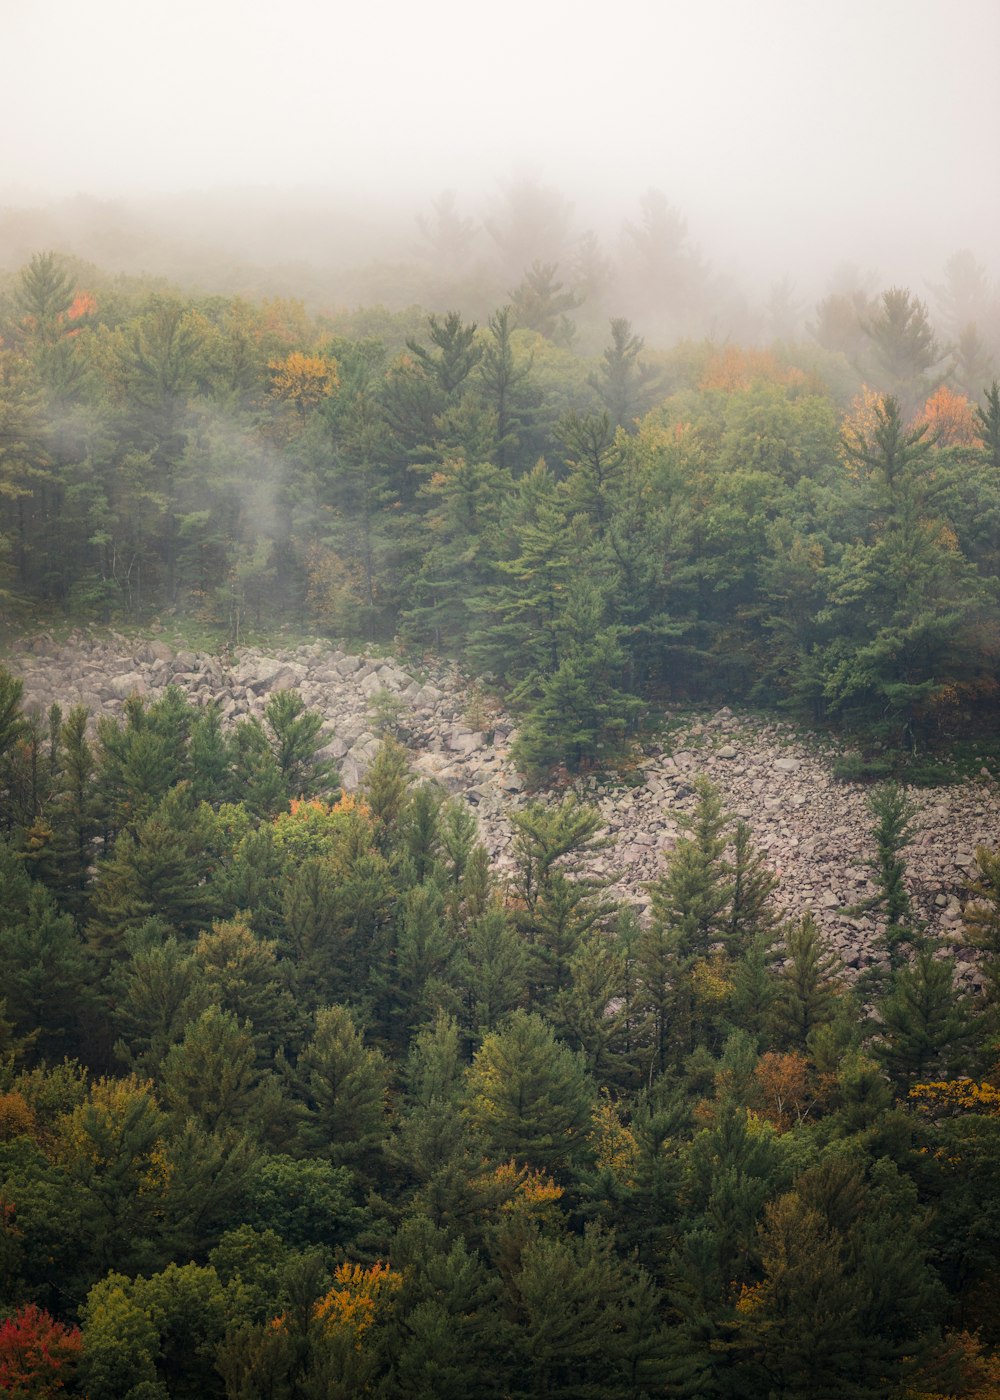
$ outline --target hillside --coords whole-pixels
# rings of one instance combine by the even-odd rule
[[[323,755],[336,760],[345,790],[354,791],[378,749],[380,718],[404,741],[415,778],[433,780],[471,804],[498,874],[512,868],[510,814],[525,805],[525,784],[510,755],[514,723],[449,666],[415,674],[393,659],[345,652],[321,641],[289,650],[240,648],[225,657],[174,649],[156,637],[143,641],[79,633],[64,645],[42,638],[10,659],[11,670],[23,680],[25,705],[43,712],[52,704],[84,704],[96,714],[121,715],[124,699],[134,693],[153,701],[171,684],[200,704],[218,703],[226,722],[261,714],[274,691],[293,687],[324,722]],[[779,882],[775,900],[791,915],[810,909],[849,969],[863,969],[872,963],[880,924],[874,914],[847,912],[876,893],[867,864],[872,855],[866,787],[832,777],[836,748],[772,719],[734,714],[727,706],[711,714],[674,716],[669,743],[645,745],[631,784],[592,776],[577,779],[576,789],[600,810],[607,846],[589,856],[583,872],[607,882],[609,895],[649,908],[646,884],[659,876],[694,804],[692,780],[701,773],[720,789],[729,812],[746,821]],[[1000,847],[1000,805],[996,783],[984,770],[980,782],[909,790],[919,809],[916,835],[906,854],[911,898],[928,931],[952,949],[961,982],[980,986],[963,934],[961,908],[978,846]]]

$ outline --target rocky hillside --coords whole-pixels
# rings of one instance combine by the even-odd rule
[[[95,714],[115,714],[133,691],[153,699],[172,683],[203,704],[217,699],[227,722],[262,712],[271,691],[294,687],[327,722],[326,752],[338,761],[345,788],[356,787],[377,748],[379,721],[392,723],[411,751],[415,775],[433,779],[477,808],[483,838],[501,871],[512,863],[509,812],[527,799],[508,755],[513,722],[470,691],[454,670],[408,671],[392,660],[344,653],[320,642],[286,651],[240,648],[228,657],[174,650],[160,639],[138,643],[110,634],[97,638],[75,633],[64,645],[43,637],[6,661],[23,680],[27,706],[84,704]],[[721,710],[709,717],[687,718],[664,746],[647,749],[636,787],[587,782],[585,796],[601,810],[608,844],[593,857],[591,869],[610,882],[610,893],[648,907],[645,885],[660,873],[693,800],[692,780],[701,772],[720,788],[729,809],[747,821],[778,876],[780,902],[791,911],[812,910],[850,968],[861,969],[872,961],[877,919],[845,913],[874,892],[866,866],[869,823],[864,790],[831,777],[832,750],[798,736],[790,727]],[[1000,846],[1000,793],[986,776],[981,782],[952,788],[913,790],[920,811],[917,837],[907,853],[912,897],[923,918],[953,949],[962,980],[975,986],[976,972],[962,938],[961,903],[977,845]]]

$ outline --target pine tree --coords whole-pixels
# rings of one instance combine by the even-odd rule
[[[210,996],[199,975],[196,961],[189,946],[181,944],[175,935],[162,940],[159,923],[152,921],[127,936],[128,959],[111,978],[114,1000],[113,1020],[121,1035],[115,1046],[116,1057],[133,1072],[152,1078],[156,1076],[168,1051],[182,1040],[187,1026],[208,1007]]]
[[[568,472],[563,488],[572,511],[584,513],[592,523],[597,539],[603,538],[614,508],[616,489],[622,477],[624,454],[616,439],[615,426],[608,414],[583,417],[575,413],[569,415],[559,426]]]
[[[60,913],[50,892],[27,877],[22,863],[6,844],[0,843],[0,983],[3,987],[6,1019],[17,1034],[30,1036],[36,1054],[54,1061],[80,1051],[82,1036],[93,1007],[92,971],[82,942],[70,916]]]
[[[209,879],[214,860],[212,842],[215,830],[210,809],[195,806],[187,784],[180,784],[165,795],[155,810],[120,835],[110,856],[99,865],[93,893],[94,916],[88,928],[89,941],[104,954],[114,956],[123,934],[154,915],[185,935],[192,935],[208,925],[217,909],[216,898]]]
[[[751,831],[747,823],[738,820],[733,832],[733,856],[731,866],[731,899],[724,931],[727,950],[737,956],[756,938],[767,939],[778,920],[770,897],[779,884],[777,878],[767,864],[765,854],[753,847]]]
[[[732,870],[724,858],[730,823],[719,794],[704,777],[695,779],[696,804],[693,815],[682,822],[689,833],[680,840],[672,853],[666,874],[650,886],[653,918],[674,934],[680,955],[684,957],[704,957],[713,943],[725,933],[733,893]]]
[[[552,1029],[538,1016],[518,1009],[501,1028],[486,1035],[469,1071],[467,1112],[474,1127],[484,1134],[494,1160],[503,1161],[513,1157],[549,1171],[563,1171],[587,1152],[586,1136],[594,1096],[581,1057],[555,1041]]]
[[[515,929],[506,911],[498,902],[494,902],[469,922],[464,945],[469,1025],[477,1036],[496,1030],[509,1013],[527,1000],[529,954],[524,939]]]
[[[518,466],[518,450],[521,430],[530,410],[531,392],[529,387],[532,365],[531,358],[524,364],[517,364],[512,341],[513,327],[513,307],[506,305],[497,310],[488,322],[489,339],[485,344],[478,369],[483,399],[495,416],[495,438],[492,459],[501,470]]]
[[[876,852],[869,863],[878,885],[878,893],[866,907],[877,908],[885,915],[885,928],[882,937],[893,968],[899,966],[905,951],[905,945],[914,942],[913,912],[906,884],[906,865],[901,853],[913,838],[913,819],[917,813],[916,805],[897,784],[886,784],[875,790],[868,799],[868,808],[875,821],[872,833]]]
[[[197,1018],[188,1023],[182,1040],[168,1051],[161,1066],[164,1101],[181,1122],[191,1117],[205,1132],[254,1133],[260,1129],[260,1116],[264,1108],[261,1075],[257,1067],[256,1049],[249,1025],[240,1023],[234,1014],[211,1004]]]
[[[428,316],[428,329],[433,349],[429,350],[413,339],[407,339],[407,347],[425,373],[436,385],[446,399],[456,393],[482,358],[483,348],[476,340],[476,322],[463,325],[459,311],[449,311],[442,320],[434,315]]]
[[[633,432],[636,421],[651,405],[655,395],[659,375],[655,369],[643,363],[640,358],[645,343],[642,337],[635,334],[629,321],[624,318],[611,318],[611,344],[604,350],[598,374],[591,377],[590,383],[597,391],[605,405],[613,425]]]
[[[984,954],[984,968],[988,981],[988,994],[992,1004],[1000,1000],[1000,851],[991,851],[985,846],[976,847],[977,876],[968,887],[969,898],[963,912],[963,922],[973,944]]]
[[[808,914],[787,927],[785,935],[786,960],[777,976],[777,991],[772,1010],[772,1027],[779,1044],[802,1050],[806,1050],[811,1034],[834,1018],[841,989],[840,980],[841,962],[826,945],[822,935],[812,916]]]
[[[317,751],[321,745],[322,716],[307,709],[300,695],[295,691],[284,690],[273,693],[265,708],[264,717],[271,734],[271,746],[287,800],[294,798],[328,797],[337,784],[336,768],[332,760],[319,757]]]
[[[386,1137],[386,1097],[389,1077],[387,1064],[380,1052],[367,1049],[349,1011],[339,1005],[318,1010],[315,1032],[299,1058],[296,1070],[296,1086],[306,1110],[301,1136],[312,1150],[330,1158],[334,1163],[359,1164],[369,1162]]]
[[[89,877],[94,854],[94,841],[100,826],[95,785],[96,764],[91,746],[87,738],[88,713],[84,706],[75,706],[70,710],[61,727],[60,775],[61,788],[52,804],[53,846],[58,871],[55,884],[65,906],[79,918],[86,912]]]
[[[953,964],[948,960],[935,957],[932,946],[923,946],[917,950],[913,962],[897,972],[888,993],[878,1006],[881,1018],[880,1037],[872,1051],[898,1084],[909,1084],[922,1079],[946,1077],[964,1064],[981,1030],[966,1001],[955,988]]]
[[[987,460],[994,473],[1000,473],[1000,383],[995,378],[984,394],[985,404],[977,407],[976,416]]]

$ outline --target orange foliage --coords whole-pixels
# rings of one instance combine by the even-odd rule
[[[403,1280],[401,1274],[390,1269],[388,1265],[378,1261],[368,1269],[358,1264],[343,1263],[336,1268],[332,1289],[315,1304],[315,1317],[330,1331],[345,1330],[353,1335],[355,1346],[360,1348],[362,1337],[375,1320],[379,1312],[387,1309],[391,1302],[391,1297],[400,1287]]]
[[[73,302],[64,315],[67,321],[73,321],[93,314],[97,309],[97,302],[94,296],[89,292],[81,290],[77,292]]]
[[[918,1379],[915,1385],[905,1392],[905,1400],[1000,1400],[1000,1359],[994,1354],[986,1352],[977,1335],[964,1331],[946,1334],[938,1352],[927,1369],[933,1371],[957,1374],[957,1385],[946,1392],[938,1390],[929,1376],[926,1389]]]
[[[781,1133],[807,1117],[812,1105],[813,1099],[809,1081],[808,1063],[802,1055],[795,1052],[783,1054],[768,1051],[761,1058],[754,1072],[755,1092],[755,1106],[765,1120],[769,1122]]]
[[[977,427],[973,406],[966,397],[942,385],[925,403],[916,420],[915,426],[927,425],[933,435],[939,447],[972,446],[981,444],[981,437]]]
[[[21,1136],[36,1137],[38,1125],[34,1111],[19,1092],[13,1091],[0,1095],[0,1141],[6,1141]]]
[[[761,381],[789,386],[806,384],[806,375],[798,368],[781,365],[770,351],[758,349],[745,349],[735,346],[727,346],[710,359],[698,386],[702,390],[716,389],[731,393],[749,389],[753,383]]]

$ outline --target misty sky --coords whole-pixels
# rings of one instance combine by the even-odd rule
[[[0,191],[7,202],[84,192],[100,196],[235,187],[308,187],[345,199],[371,194],[422,202],[451,186],[472,204],[490,196],[502,181],[528,172],[573,196],[585,222],[605,207],[628,217],[645,188],[657,186],[684,212],[696,240],[726,242],[733,259],[752,264],[764,248],[772,267],[800,264],[804,248],[907,267],[911,243],[925,262],[968,246],[993,269],[1000,230],[999,129],[1000,0],[613,0],[509,0],[494,6],[467,0],[366,0],[0,0],[8,58],[5,68],[6,146],[0,153]]]

